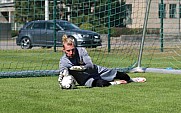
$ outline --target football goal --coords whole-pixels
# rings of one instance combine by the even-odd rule
[[[115,68],[120,71],[129,72],[147,72],[166,73],[181,74],[181,35],[180,37],[181,25],[180,21],[181,15],[181,6],[180,0],[170,0],[172,1],[164,0],[27,0],[14,0],[16,1],[4,2],[5,1],[0,2],[0,77],[23,77],[42,76],[57,75],[59,72],[59,61],[61,56],[63,55],[61,43],[57,43],[61,40],[59,33],[65,33],[68,29],[58,25],[59,29],[56,28],[56,20],[65,20],[75,25],[81,29],[91,31],[99,34],[101,39],[101,45],[95,46],[97,40],[90,36],[88,40],[92,39],[92,42],[84,45],[92,59],[93,63],[110,68]],[[39,26],[34,24],[28,24],[32,21],[37,21],[46,20],[44,21],[52,20],[53,23],[51,27],[45,22]],[[82,34],[76,33],[85,40],[91,34]],[[20,32],[24,30],[24,35],[20,38]],[[67,32],[75,33],[74,29]],[[24,49],[22,46],[29,47]],[[81,43],[87,43],[86,40]]]

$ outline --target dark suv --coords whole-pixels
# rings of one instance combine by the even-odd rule
[[[55,28],[56,32],[56,41],[54,38],[54,21],[52,20],[35,20],[37,21],[32,21],[27,23],[20,29],[18,37],[16,39],[16,43],[19,47],[20,45],[22,49],[31,49],[31,48],[36,46],[41,47],[47,47],[49,48],[53,46],[54,46],[55,41],[57,47],[61,47],[62,45],[62,36],[65,34],[74,38],[76,45],[76,46],[87,47],[94,47],[101,46],[101,42],[102,42],[99,34],[95,32],[81,29],[75,25],[67,21],[61,20],[56,20]]]

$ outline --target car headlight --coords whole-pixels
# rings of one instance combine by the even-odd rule
[[[82,35],[82,37],[89,37],[89,35]]]
[[[86,38],[84,37],[89,37],[89,35],[87,34],[83,35],[85,34],[78,34],[79,38],[80,37]]]
[[[96,39],[100,37],[96,36],[94,36],[95,39],[96,37]]]

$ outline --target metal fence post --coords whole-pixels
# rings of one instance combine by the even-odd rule
[[[110,44],[110,38],[111,32],[110,23],[111,9],[111,0],[108,0],[108,52],[110,52],[111,45]]]
[[[161,13],[160,17],[161,15],[160,20],[160,51],[163,52],[163,21],[164,7],[163,0],[161,0],[161,6],[160,4],[161,9],[160,13]]]
[[[53,14],[54,26],[54,52],[56,52],[56,39],[57,41],[56,32],[56,12],[57,0],[54,0]]]

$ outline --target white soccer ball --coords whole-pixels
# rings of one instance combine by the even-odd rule
[[[64,76],[61,82],[61,85],[62,89],[72,89],[76,88],[76,81],[73,76],[69,75],[68,76]]]

